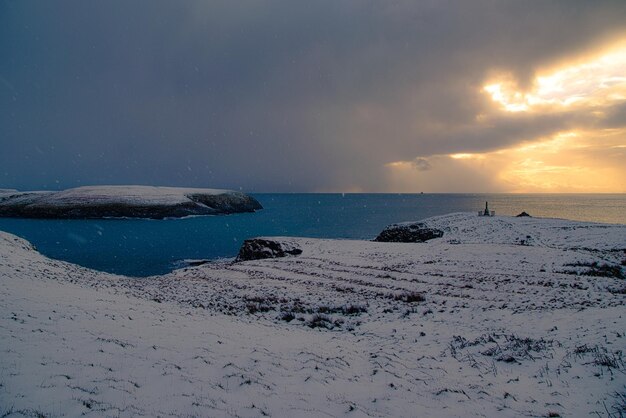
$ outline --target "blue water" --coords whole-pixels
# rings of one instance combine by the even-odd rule
[[[489,201],[490,209],[504,215],[515,215],[524,210],[534,216],[555,217],[579,220],[626,224],[626,195],[551,195],[409,194],[256,194],[264,209],[258,212],[225,216],[199,217],[175,220],[40,220],[0,218],[0,230],[13,233],[30,241],[45,255],[99,270],[134,276],[143,276],[167,273],[180,264],[182,259],[212,259],[234,257],[244,239],[263,235],[304,236],[308,237],[370,239],[376,236],[380,230],[390,223],[423,219],[431,216],[461,211],[477,211],[484,208],[484,202]]]

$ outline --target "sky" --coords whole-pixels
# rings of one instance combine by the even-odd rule
[[[513,193],[598,192],[626,193],[626,1],[529,0],[311,1],[154,0],[68,1],[0,0],[0,188],[59,189],[95,184],[136,184],[227,188],[252,192],[509,192]]]

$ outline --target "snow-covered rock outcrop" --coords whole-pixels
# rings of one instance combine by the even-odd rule
[[[475,244],[520,245],[566,249],[584,249],[596,251],[626,251],[626,225],[618,225],[589,222],[582,222],[552,218],[496,216],[492,217],[480,217],[473,213],[453,213],[447,215],[437,216],[420,221],[421,227],[437,229],[443,231],[445,241],[455,244]]]
[[[55,192],[42,191],[38,192],[20,192],[8,190],[0,190],[0,216],[9,217],[50,218],[93,218],[120,217],[161,219],[171,217],[181,217],[193,215],[208,215],[250,212],[263,208],[257,200],[243,193],[234,191],[215,189],[138,186],[86,186]]]
[[[385,228],[374,240],[378,242],[403,242],[407,243],[412,242],[424,242],[435,238],[439,238],[443,236],[443,231],[435,228],[430,228],[422,223],[408,223],[404,224],[392,224]]]
[[[253,239],[249,239],[244,241],[237,257],[237,261],[243,261],[285,257],[289,255],[298,255],[302,253],[302,250],[293,243],[278,239],[255,238]]]

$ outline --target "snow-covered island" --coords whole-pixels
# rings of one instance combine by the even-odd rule
[[[626,309],[626,226],[538,218],[478,217],[474,214],[453,214],[420,221],[419,226],[399,225],[404,231],[426,228],[443,232],[442,236],[415,243],[265,237],[250,246],[248,261],[210,263],[143,280],[106,274],[42,256],[28,242],[4,232],[0,237],[0,416],[350,416],[419,416],[423,417],[474,416],[623,416],[626,406]]]
[[[139,186],[86,186],[60,191],[47,191],[23,192],[7,189],[0,189],[0,216],[9,217],[44,218],[150,218],[154,219],[175,218],[196,215],[210,215],[252,212],[263,208],[259,202],[251,196],[235,191],[216,189]]]

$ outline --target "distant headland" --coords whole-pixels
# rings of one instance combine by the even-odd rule
[[[8,189],[0,189],[0,217],[9,217],[67,219],[123,218],[146,218],[153,219],[176,218],[195,215],[212,215],[253,212],[262,208],[261,204],[254,198],[241,192],[218,189],[136,186],[87,186],[58,191],[36,191],[24,192]]]

